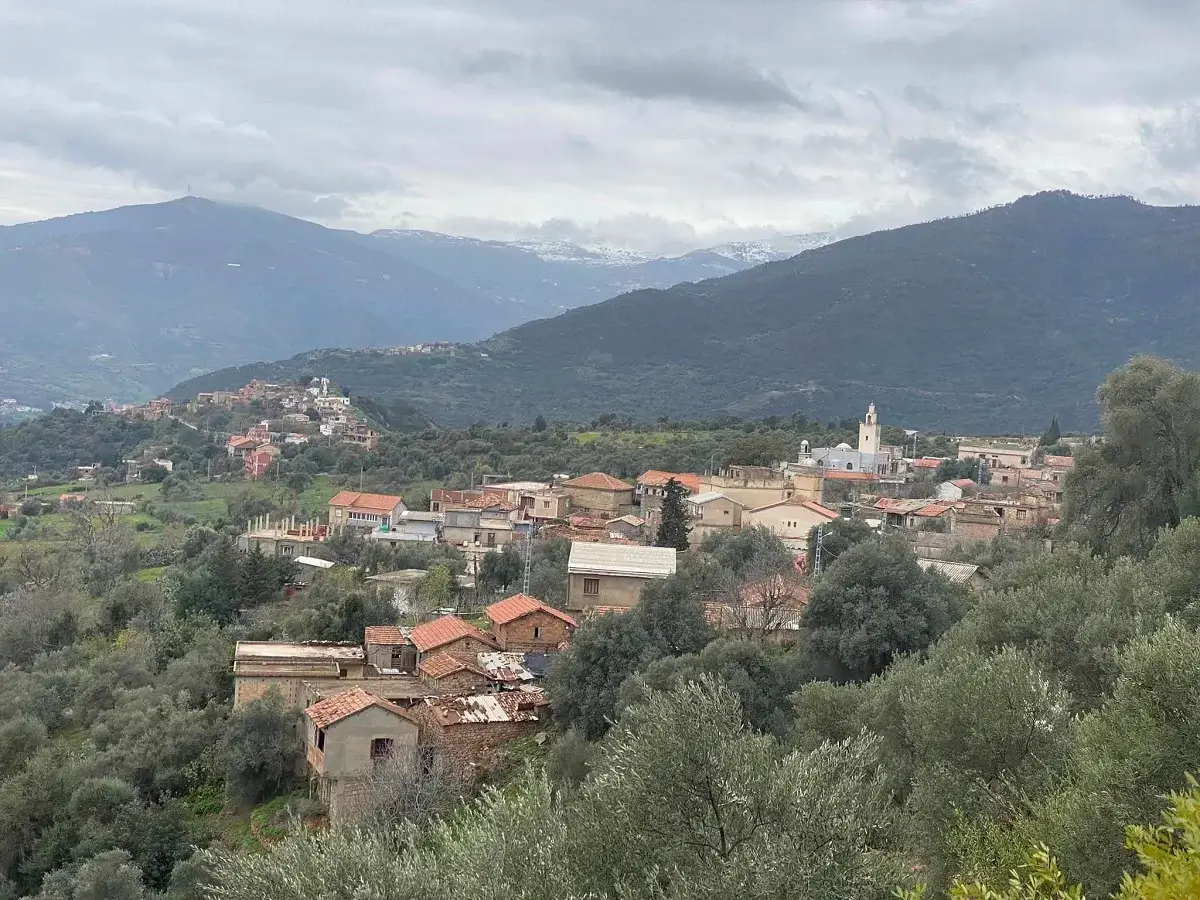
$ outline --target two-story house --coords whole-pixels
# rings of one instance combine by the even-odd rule
[[[650,581],[668,577],[676,572],[677,561],[675,548],[646,547],[617,544],[572,542],[568,563],[568,609],[575,611],[596,607],[627,609],[636,605],[641,591]]]
[[[606,519],[617,517],[632,511],[635,487],[605,473],[594,472],[562,482],[558,486],[562,493],[570,497],[572,513],[597,516]]]
[[[444,510],[441,530],[442,540],[446,543],[458,545],[471,544],[486,548],[500,548],[513,540],[515,531],[514,514],[514,505],[505,501],[497,499],[486,508],[457,508]]]
[[[496,651],[498,647],[494,637],[454,615],[447,615],[414,627],[409,634],[409,639],[417,651],[417,664],[436,654],[445,654],[470,664],[474,664],[479,653]]]
[[[717,491],[708,491],[688,496],[685,501],[690,521],[690,539],[693,544],[699,543],[706,536],[713,533],[735,533],[741,530],[743,523],[743,504]]]
[[[332,530],[339,531],[348,528],[373,531],[377,529],[388,530],[406,508],[402,496],[386,495],[343,490],[336,495],[329,502],[329,523]]]
[[[370,778],[377,769],[402,754],[417,754],[419,727],[402,708],[360,688],[354,688],[317,701],[305,709],[305,756],[311,778],[316,782],[319,796],[329,805],[331,823],[353,814],[357,803],[370,788]]]

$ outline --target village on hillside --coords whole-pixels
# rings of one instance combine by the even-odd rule
[[[380,762],[403,750],[437,755],[467,783],[485,777],[499,765],[504,744],[544,732],[549,708],[542,684],[556,654],[569,647],[580,622],[635,609],[647,584],[673,576],[684,556],[708,541],[758,528],[776,537],[792,558],[791,569],[745,585],[737,593],[704,601],[709,624],[717,630],[787,643],[795,640],[813,579],[836,555],[824,539],[842,521],[906,539],[923,569],[936,571],[970,591],[985,582],[988,573],[980,566],[947,559],[954,547],[1007,535],[1042,534],[1059,519],[1064,479],[1075,459],[1032,442],[962,438],[953,457],[912,456],[912,447],[885,443],[879,413],[872,403],[858,424],[857,444],[817,447],[804,440],[797,455],[771,465],[730,463],[702,473],[651,469],[628,481],[603,471],[556,475],[544,481],[484,479],[473,488],[432,488],[425,508],[410,508],[401,493],[339,489],[318,514],[250,516],[242,525],[236,549],[265,559],[286,561],[295,573],[291,590],[302,591],[344,566],[328,548],[349,536],[378,548],[443,547],[466,560],[452,605],[432,608],[418,597],[425,569],[364,571],[368,582],[392,596],[394,621],[366,627],[355,643],[239,640],[233,664],[235,709],[274,691],[302,717],[303,772],[335,820],[357,803]],[[323,439],[376,451],[382,435],[363,421],[350,400],[324,377],[293,384],[251,383],[238,390],[203,393],[179,406],[164,398],[108,411],[136,421],[176,418],[189,428],[215,410],[235,411],[248,427],[223,438],[230,473],[251,483],[266,476],[287,445]],[[531,596],[529,572],[537,548],[554,540],[568,545],[563,597]],[[519,569],[511,596],[482,599],[475,582],[497,554],[506,554]],[[150,467],[172,467],[152,454],[129,468],[125,478],[137,480]],[[683,540],[663,541],[664,519],[681,518]],[[84,494],[62,494],[63,503],[125,503]],[[99,466],[94,463],[75,470],[86,483]]]

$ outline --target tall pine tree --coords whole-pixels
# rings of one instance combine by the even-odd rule
[[[1054,416],[1051,423],[1041,437],[1039,442],[1039,446],[1046,447],[1055,445],[1061,440],[1061,432],[1057,416]]]
[[[689,546],[689,536],[688,514],[685,502],[687,490],[673,478],[667,482],[661,510],[661,518],[654,545],[662,547],[672,547],[679,551],[686,551]]]

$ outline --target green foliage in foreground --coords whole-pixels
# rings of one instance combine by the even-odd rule
[[[263,857],[214,853],[207,858],[212,868],[212,897],[222,900],[317,900],[522,897],[555,900],[590,897],[719,898],[736,891],[745,896],[838,897],[847,900],[882,900],[901,873],[891,852],[888,794],[878,773],[875,741],[862,737],[806,752],[790,751],[771,738],[745,731],[736,696],[720,685],[701,680],[669,693],[654,693],[630,711],[602,745],[588,777],[576,790],[555,792],[545,777],[531,772],[505,791],[489,793],[467,811],[426,831],[337,831],[288,840]]]

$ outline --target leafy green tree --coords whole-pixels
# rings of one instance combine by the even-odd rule
[[[533,425],[533,431],[536,433],[541,433],[546,431],[547,427],[547,422],[544,416],[539,413],[535,418]]]
[[[661,517],[655,541],[657,547],[671,547],[681,552],[688,549],[690,528],[685,498],[688,491],[672,477],[666,484],[660,513]]]
[[[511,543],[498,552],[494,550],[487,552],[481,561],[478,576],[479,586],[489,594],[507,590],[521,579],[524,568],[522,557]]]
[[[838,557],[814,587],[804,615],[813,650],[841,666],[849,678],[863,680],[883,671],[895,656],[925,648],[957,619],[960,602],[959,592],[942,577],[921,570],[910,548],[898,538],[856,545]]]
[[[751,572],[788,570],[793,566],[793,554],[787,550],[778,536],[764,526],[751,526],[733,534],[715,533],[705,536],[699,549],[711,555],[717,564],[735,577],[741,577]]]
[[[265,698],[248,703],[230,715],[220,753],[225,770],[227,794],[235,801],[244,804],[252,804],[280,793],[287,782],[293,777],[299,745],[295,713],[286,709],[280,696],[271,692]]]
[[[416,588],[416,597],[421,609],[430,612],[454,607],[458,593],[458,583],[451,569],[445,565],[435,565],[429,569]]]
[[[37,900],[143,900],[145,894],[140,871],[125,850],[110,850],[98,854],[79,866],[71,866],[49,875]]]
[[[821,570],[828,569],[829,565],[850,548],[873,537],[874,532],[863,520],[839,518],[822,525],[814,526],[809,532],[807,544],[807,558],[812,566],[816,565],[818,532],[821,531]]]
[[[157,464],[154,464],[143,467],[139,472],[139,477],[142,482],[149,484],[158,484],[164,482],[170,474],[165,467]]]
[[[1063,520],[1096,548],[1104,553],[1142,555],[1150,549],[1160,528],[1174,526],[1200,508],[1200,373],[1185,372],[1158,358],[1138,357],[1108,376],[1097,392],[1105,436],[1100,443],[1083,448],[1065,482]]]

